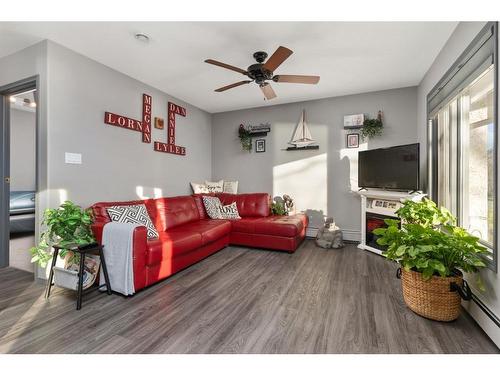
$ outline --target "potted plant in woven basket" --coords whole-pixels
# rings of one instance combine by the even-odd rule
[[[440,208],[431,200],[425,198],[418,202],[407,200],[396,213],[400,220],[392,219],[385,219],[387,227],[374,230],[374,234],[378,235],[377,244],[388,246],[384,256],[399,263],[401,267],[397,275],[402,281],[403,298],[408,307],[419,315],[438,321],[451,321],[457,319],[460,313],[461,298],[471,299],[471,292],[461,272],[473,273],[478,272],[480,268],[486,266],[481,257],[487,251],[485,247],[481,246],[478,238],[471,235],[464,229],[456,225],[456,219],[446,208]]]

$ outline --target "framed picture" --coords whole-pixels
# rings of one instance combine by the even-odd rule
[[[155,117],[154,125],[156,129],[160,129],[160,130],[164,129],[164,122],[163,118]]]
[[[255,148],[256,152],[260,153],[261,152],[265,152],[265,147],[266,149],[265,143],[265,139],[259,139],[255,141]]]
[[[355,133],[357,134],[347,134],[347,140],[346,138],[347,148],[358,148],[359,146],[359,134]]]
[[[356,114],[352,115],[348,115],[344,116],[344,129],[355,129],[360,128],[364,125],[363,124],[365,118],[364,114]]]

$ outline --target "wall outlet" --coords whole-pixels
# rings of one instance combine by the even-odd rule
[[[66,152],[65,155],[65,163],[68,164],[82,164],[82,154],[78,153],[70,153]]]

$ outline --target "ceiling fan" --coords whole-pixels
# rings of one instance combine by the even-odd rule
[[[289,49],[281,45],[265,63],[264,62],[268,55],[266,52],[260,51],[254,53],[253,56],[258,63],[249,66],[246,70],[211,59],[204,60],[205,62],[211,64],[235,71],[248,77],[250,80],[241,81],[219,88],[213,91],[220,92],[253,82],[258,84],[267,100],[275,98],[276,94],[268,81],[273,81],[279,83],[290,83],[313,84],[318,84],[320,76],[294,75],[274,75],[274,71],[294,52]]]

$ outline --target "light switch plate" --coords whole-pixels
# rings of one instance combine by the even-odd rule
[[[70,164],[82,164],[82,154],[78,153],[72,153],[66,152],[65,155],[65,163]]]

